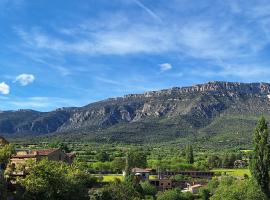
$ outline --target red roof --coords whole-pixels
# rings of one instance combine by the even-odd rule
[[[35,150],[31,151],[31,153],[19,155],[13,155],[12,158],[35,158],[37,156],[47,156],[52,153],[60,149],[37,149],[39,150]]]
[[[60,149],[42,149],[38,150],[34,150],[33,149],[34,155],[36,151],[36,154],[40,155],[44,155],[45,156],[50,154]]]
[[[34,158],[37,156],[33,154],[26,154],[24,155],[13,155],[12,158]]]

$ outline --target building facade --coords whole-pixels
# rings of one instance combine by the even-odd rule
[[[11,157],[10,162],[13,168],[15,168],[19,165],[21,165],[25,164],[26,161],[31,159],[32,160],[35,162],[38,162],[42,160],[42,159],[46,159],[54,161],[61,161],[71,165],[75,157],[75,154],[68,154],[59,149],[41,149],[39,150],[31,150],[19,151],[14,155]]]

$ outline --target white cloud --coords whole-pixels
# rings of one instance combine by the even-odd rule
[[[9,84],[8,86],[5,82],[1,82],[3,83],[0,83],[0,92],[1,94],[5,94],[5,95],[9,94],[10,90]]]
[[[52,54],[58,53],[59,55],[67,53],[71,53],[91,55],[123,55],[144,53],[149,54],[159,54],[173,52],[201,59],[233,59],[241,57],[249,57],[254,55],[263,49],[269,42],[265,34],[262,34],[262,30],[256,31],[239,26],[236,28],[235,24],[228,22],[221,24],[217,22],[212,22],[208,20],[199,20],[195,22],[191,21],[181,24],[173,24],[162,28],[158,25],[139,23],[129,26],[124,23],[120,26],[111,29],[107,28],[93,30],[85,28],[79,28],[82,34],[76,33],[69,35],[73,40],[65,40],[59,37],[55,37],[38,30],[26,31],[18,28],[14,29],[24,42],[24,45],[28,48],[42,52],[46,51],[48,54],[51,50]],[[107,26],[110,27],[109,21]]]
[[[52,51],[59,54],[67,53],[71,53],[91,55],[120,55],[144,53],[160,53],[169,51],[175,48],[175,42],[171,35],[170,31],[166,30],[161,31],[159,27],[150,27],[143,25],[134,26],[126,29],[121,28],[116,30],[96,30],[94,34],[91,30],[87,33],[79,38],[75,38],[72,42],[46,34],[40,31],[33,31],[27,32],[23,30],[16,29],[17,34],[21,37],[27,47],[34,50],[46,50],[46,52]]]
[[[162,72],[167,71],[172,69],[172,65],[169,63],[162,63],[164,64],[160,64],[160,69]]]
[[[184,8],[181,3],[173,3],[171,4],[178,14],[166,12],[168,11],[152,4],[150,9],[142,0],[135,0],[128,2],[137,5],[146,12],[151,18],[139,15],[134,18],[124,11],[119,12],[109,15],[105,13],[102,18],[98,18],[88,23],[85,21],[73,26],[65,27],[57,27],[59,34],[55,35],[49,33],[44,29],[38,27],[28,30],[23,27],[18,27],[14,29],[23,42],[20,47],[27,49],[25,52],[33,51],[46,59],[46,55],[52,55],[59,54],[58,58],[68,56],[71,54],[78,54],[82,56],[123,55],[143,54],[158,55],[171,54],[183,57],[192,58],[216,64],[216,69],[220,69],[224,65],[215,62],[222,59],[225,65],[230,65],[240,63],[241,66],[234,69],[226,70],[220,70],[223,75],[228,75],[232,71],[237,75],[248,77],[250,73],[245,73],[241,74],[241,69],[245,69],[245,65],[252,63],[258,66],[258,58],[260,55],[270,43],[270,19],[268,15],[270,6],[265,6],[265,3],[256,4],[245,1],[229,1],[229,3],[217,3],[217,8],[213,9],[209,8],[206,12],[201,12],[201,17],[187,15],[186,9],[191,9],[193,14],[199,7],[205,7],[205,3],[197,7],[192,2],[186,1]],[[67,70],[60,68],[57,70],[66,75],[70,74]],[[161,71],[171,70],[169,66],[161,67]],[[257,74],[261,72],[257,70],[251,70]],[[218,10],[220,10],[220,15],[216,16]],[[256,16],[251,16],[252,12]],[[65,33],[65,37],[60,36]],[[234,20],[240,18],[242,20]],[[250,29],[251,26],[255,28]]]
[[[35,78],[34,75],[30,74],[21,74],[17,76],[14,82],[18,82],[23,86],[25,86],[33,82],[34,82]]]

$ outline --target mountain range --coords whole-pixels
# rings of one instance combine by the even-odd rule
[[[207,141],[217,137],[216,142],[228,142],[247,143],[251,142],[251,134],[259,116],[264,115],[268,118],[270,115],[270,83],[247,83],[225,82],[216,81],[196,85],[189,87],[173,87],[175,88],[147,92],[143,94],[132,94],[121,97],[111,98],[90,104],[83,107],[61,108],[51,112],[40,112],[31,110],[3,111],[0,114],[0,134],[9,137],[18,137],[48,135],[61,136],[68,138],[76,137],[99,142],[116,142],[139,143],[156,142],[167,141],[189,137],[194,139],[199,138]]]

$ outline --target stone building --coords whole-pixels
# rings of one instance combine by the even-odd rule
[[[47,160],[57,161],[61,161],[69,164],[73,164],[72,163],[75,157],[75,154],[67,153],[64,152],[60,149],[41,149],[37,150],[31,150],[19,151],[14,155],[11,157],[10,162],[14,169],[16,166],[25,164],[26,161],[30,159],[31,159],[36,162],[38,162],[45,158],[49,159]]]

